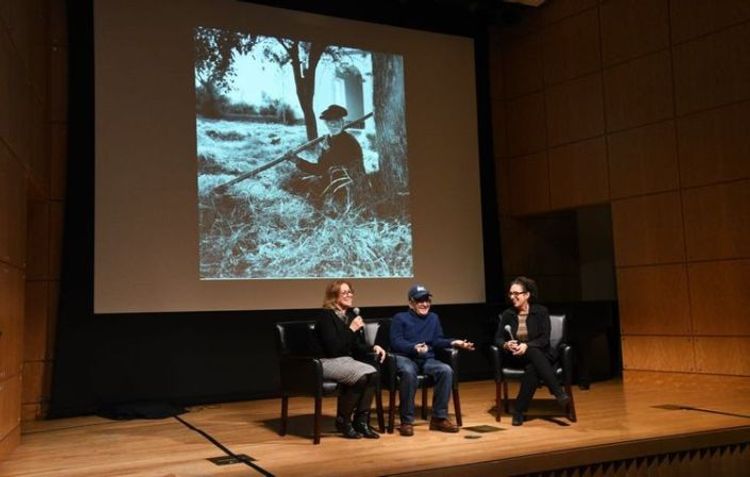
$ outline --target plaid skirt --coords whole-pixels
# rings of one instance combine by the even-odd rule
[[[344,356],[333,358],[320,358],[322,366],[324,379],[333,380],[346,385],[352,385],[365,375],[375,373],[376,369],[372,366],[366,363],[356,360],[349,356]]]

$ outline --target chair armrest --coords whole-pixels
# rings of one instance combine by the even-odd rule
[[[378,365],[381,367],[379,367],[382,385],[387,389],[394,392],[396,388],[397,376],[396,355],[392,353],[387,353],[384,361]]]
[[[500,381],[502,376],[502,372],[503,352],[497,345],[490,345],[489,351],[491,364],[493,369],[494,377],[495,381]]]
[[[573,350],[571,346],[567,344],[563,343],[558,348],[560,364],[563,370],[564,383],[568,385],[572,384],[573,364]]]
[[[447,347],[445,348],[435,348],[435,354],[436,358],[443,362],[447,364],[452,368],[453,372],[453,387],[457,386],[458,382],[459,366],[459,349],[451,347]]]
[[[287,394],[294,394],[299,393],[312,394],[321,393],[323,378],[322,365],[319,359],[312,357],[302,357],[284,356],[280,358],[280,372],[282,393]]]

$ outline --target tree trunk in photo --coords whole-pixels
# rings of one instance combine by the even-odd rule
[[[408,173],[406,147],[405,104],[403,60],[401,56],[374,53],[373,58],[373,91],[374,117],[377,133],[377,146],[380,164],[378,187],[381,197],[387,200],[393,200],[408,193]]]

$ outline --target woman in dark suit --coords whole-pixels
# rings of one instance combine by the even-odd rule
[[[321,359],[324,378],[337,381],[341,387],[337,407],[336,428],[347,438],[358,439],[362,437],[376,439],[380,435],[369,426],[370,412],[377,379],[377,371],[373,366],[354,358],[362,358],[372,351],[381,363],[387,353],[378,345],[370,347],[365,341],[363,320],[352,308],[354,291],[349,282],[338,279],[327,286],[322,310],[316,324],[316,330],[323,357]]]
[[[547,308],[535,302],[538,296],[538,290],[535,281],[526,277],[517,277],[511,282],[508,294],[512,307],[505,310],[502,314],[495,338],[496,345],[505,352],[504,360],[508,360],[515,366],[524,368],[525,372],[515,404],[511,425],[518,426],[523,424],[524,416],[534,395],[540,379],[547,386],[560,405],[564,407],[569,404],[570,399],[556,378],[551,365],[556,356],[556,350],[550,348],[550,320]],[[510,326],[510,332],[505,328]]]

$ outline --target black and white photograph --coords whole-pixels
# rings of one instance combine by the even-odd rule
[[[201,279],[259,279],[349,277],[408,277],[413,275],[412,236],[409,202],[403,56],[293,38],[272,37],[200,26],[194,30],[195,54],[196,137]]]

